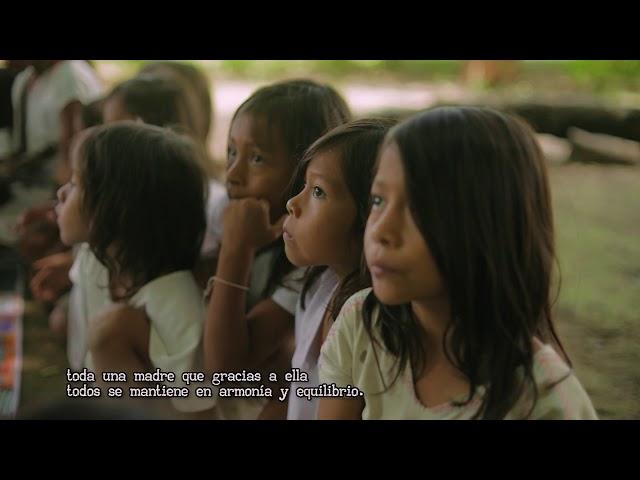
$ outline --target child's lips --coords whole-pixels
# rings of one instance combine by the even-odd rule
[[[399,271],[393,268],[387,264],[380,262],[373,262],[369,267],[370,271],[374,277],[378,278],[389,275],[399,273]]]
[[[283,225],[283,234],[282,234],[284,242],[292,241],[293,237],[290,232],[288,226],[289,218],[291,217],[288,217],[285,221]]]

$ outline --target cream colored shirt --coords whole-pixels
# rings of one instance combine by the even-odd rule
[[[319,362],[320,382],[328,384],[334,383],[339,387],[354,386],[364,393],[365,407],[362,414],[362,419],[469,419],[475,414],[481,402],[484,389],[480,387],[469,404],[459,407],[449,403],[427,408],[416,397],[411,368],[406,368],[395,382],[396,358],[384,349],[381,338],[375,333],[378,342],[376,349],[379,367],[373,350],[371,340],[362,322],[362,305],[371,288],[357,293],[346,302],[322,347]],[[535,419],[597,419],[597,415],[589,398],[579,381],[551,346],[545,345],[534,354],[533,367],[534,378],[538,387],[539,396],[530,418]],[[531,396],[525,393],[506,418],[511,419],[524,418],[531,405]]]

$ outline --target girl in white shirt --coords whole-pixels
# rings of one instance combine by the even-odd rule
[[[76,286],[83,288],[81,305],[75,305],[84,316],[89,349],[85,362],[100,380],[102,372],[126,372],[130,381],[134,372],[152,371],[156,368],[176,374],[176,381],[166,386],[181,387],[182,372],[201,370],[201,347],[204,313],[200,290],[191,272],[198,257],[205,227],[206,178],[196,158],[196,149],[191,141],[165,129],[138,123],[122,122],[88,130],[81,136],[72,156],[73,179],[58,191],[59,204],[56,208],[62,241],[68,245],[85,243],[89,246],[80,250],[73,273]],[[188,397],[172,399],[174,408],[183,412],[203,411],[213,406],[213,399],[200,399],[191,393]],[[139,315],[131,313],[131,309],[120,309],[119,305],[128,305],[142,310]]]
[[[570,368],[571,364],[556,334],[551,317],[554,241],[551,203],[544,157],[530,127],[511,116],[487,108],[449,107],[424,111],[391,129],[382,147],[371,191],[371,209],[365,232],[364,251],[373,286],[348,299],[322,346],[319,363],[320,381],[328,387],[317,414],[322,419],[530,419],[597,418],[591,402]]]
[[[291,366],[300,370],[301,381],[291,382],[287,419],[315,419],[318,400],[304,396],[304,388],[318,387],[317,361],[322,341],[323,323],[327,328],[336,317],[345,300],[357,291],[370,285],[370,278],[362,260],[363,236],[369,208],[369,195],[378,148],[392,122],[388,120],[362,119],[335,128],[316,141],[306,152],[297,172],[294,190],[297,194],[287,202],[288,217],[284,225],[285,250],[290,262],[299,267],[309,267],[296,312],[295,325],[295,350]]]

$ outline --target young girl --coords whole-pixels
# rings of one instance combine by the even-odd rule
[[[78,313],[85,321],[76,324],[82,331],[73,336],[76,341],[89,337],[90,349],[84,364],[100,379],[101,372],[127,372],[129,381],[132,373],[156,369],[176,374],[176,382],[167,386],[181,386],[181,372],[202,369],[199,364],[204,312],[200,290],[191,272],[198,257],[205,226],[206,178],[196,158],[196,149],[191,141],[165,129],[131,122],[123,122],[91,129],[81,138],[73,156],[73,175],[71,181],[59,190],[58,223],[63,242],[68,245],[84,243],[72,268],[71,277],[82,301]],[[171,399],[175,409],[186,413],[212,408],[213,400],[196,398],[192,391],[190,396]],[[131,314],[131,309],[114,308],[115,302],[140,309],[145,313]]]
[[[124,81],[113,88],[106,97],[85,107],[74,120],[75,131],[80,132],[92,126],[102,123],[108,124],[123,120],[140,121],[148,124],[175,129],[185,133],[191,133],[191,118],[196,115],[187,108],[186,94],[178,83],[173,80],[149,74]],[[58,231],[49,222],[49,215],[53,213],[47,205],[32,210],[22,218],[18,225],[23,253],[29,261],[41,260],[34,265],[36,272],[32,284],[32,291],[36,299],[43,301],[56,300],[61,293],[54,282],[49,282],[51,270],[65,274],[58,269],[62,256],[53,257],[47,254],[45,247],[57,247]],[[211,185],[212,196],[219,200],[224,193],[224,189],[220,182],[212,180]],[[34,226],[49,233],[48,237],[37,243],[39,236],[34,235]],[[72,258],[67,252],[66,262],[70,264]],[[209,163],[203,162],[205,168]]]
[[[47,307],[53,306],[49,316],[49,327],[54,334],[64,338],[67,334],[68,292],[72,285],[68,275],[74,259],[74,252],[61,241],[54,208],[56,202],[52,202],[28,209],[21,217],[16,228],[19,234],[19,250],[26,262],[31,265],[32,277],[29,285],[33,297]],[[80,132],[102,123],[102,98],[83,106],[74,118],[74,131]],[[69,171],[62,185],[68,181],[70,174],[70,162],[66,162]],[[75,369],[81,365],[73,365]]]
[[[317,400],[308,400],[297,395],[297,388],[318,387],[317,361],[321,345],[323,320],[327,323],[335,319],[345,300],[357,291],[370,285],[370,278],[362,262],[363,237],[369,206],[369,195],[378,148],[392,122],[388,120],[362,119],[337,127],[316,141],[307,151],[297,171],[294,189],[298,194],[287,202],[288,217],[283,228],[286,255],[290,262],[298,267],[309,267],[296,311],[295,322],[295,349],[291,366],[307,374],[308,382],[291,382],[287,419],[316,419]]]
[[[373,290],[360,291],[346,303],[321,350],[320,379],[323,383],[357,387],[364,394],[320,400],[319,419],[444,419],[597,418],[589,398],[567,364],[568,360],[551,323],[550,291],[554,253],[553,223],[547,175],[543,157],[530,129],[518,120],[486,108],[438,108],[415,116],[392,130],[383,146],[371,192],[371,210],[365,233],[365,257],[372,276]]]
[[[204,121],[202,109],[193,104],[192,94],[187,85],[173,77],[165,74],[146,72],[119,84],[105,97],[103,108],[103,119],[105,124],[123,120],[141,121],[145,123],[172,129],[190,136],[202,150],[201,159],[206,172],[211,178],[215,177],[213,164],[210,160],[207,153],[206,137],[202,135],[200,124]]]
[[[191,135],[203,152],[198,157],[209,178],[209,191],[207,207],[207,218],[211,218],[211,212],[226,201],[226,192],[223,185],[211,176],[213,172],[211,163],[204,152],[204,145],[197,137],[193,131],[194,118],[200,116],[200,112],[193,111],[187,100],[186,87],[179,83],[175,79],[147,73],[120,83],[101,101],[102,110],[100,118],[106,124],[127,120],[136,121],[173,129]],[[30,286],[35,298],[41,301],[50,302],[56,301],[64,291],[68,290],[68,273],[73,260],[73,254],[69,251],[43,258],[34,264],[35,273]],[[67,335],[69,329],[75,328],[67,322],[67,301],[63,298],[51,312],[49,324],[52,330],[62,336]],[[203,256],[208,256],[218,248],[218,238],[209,234],[204,238],[201,252]],[[93,115],[86,115],[81,124],[80,132],[87,127],[86,120],[92,120]],[[73,368],[82,368],[70,359]],[[71,343],[75,339],[68,337]]]
[[[143,122],[164,127],[178,127],[184,132],[193,135],[185,91],[181,89],[179,84],[169,79],[149,74],[145,74],[134,77],[115,86],[105,98],[103,106],[103,117],[104,123],[112,123],[116,121],[129,120],[134,121],[139,120]]]
[[[209,302],[205,327],[205,365],[208,372],[219,371],[229,372],[250,369],[271,370],[276,363],[284,369],[290,366],[294,314],[300,287],[301,276],[286,259],[281,236],[289,183],[305,149],[325,132],[349,120],[350,112],[344,100],[330,87],[304,80],[278,83],[259,89],[238,108],[232,120],[228,143],[227,190],[230,201],[224,212],[222,224],[222,240],[215,273],[209,284],[213,287]],[[287,406],[275,400],[263,412],[262,418],[284,418]]]
[[[213,102],[210,85],[210,79],[201,69],[188,63],[172,61],[157,61],[144,65],[140,70],[139,74],[151,74],[172,80],[181,85],[181,89],[186,93],[188,106],[191,113],[190,118],[191,129],[202,144],[207,145],[209,135],[213,127]]]

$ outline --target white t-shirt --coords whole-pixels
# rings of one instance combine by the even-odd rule
[[[150,320],[149,356],[153,366],[165,372],[173,372],[176,377],[176,382],[167,382],[167,387],[186,387],[181,378],[183,372],[201,372],[203,368],[202,340],[205,314],[205,307],[202,301],[202,293],[191,272],[186,270],[174,272],[157,278],[142,287],[128,302],[132,306],[144,309]],[[87,335],[89,324],[106,308],[113,305],[108,292],[108,271],[92,253],[86,243],[80,247],[69,275],[74,285],[70,303],[69,334],[69,356],[76,364],[84,351],[84,363],[89,370],[93,368],[91,356],[87,349]],[[210,385],[205,382],[191,385],[189,397],[171,398],[174,408],[183,412],[195,412],[211,409],[215,404],[215,397],[197,398],[194,392],[195,388]]]
[[[106,269],[91,252],[88,244],[84,243],[74,247],[74,262],[68,274],[73,286],[70,293],[69,302],[67,328],[67,353],[70,365],[73,369],[80,370],[85,366],[88,349],[88,335],[89,321],[113,303],[109,297],[108,288],[108,274]]]
[[[203,243],[201,250],[201,256],[206,257],[217,256],[222,238],[222,215],[229,201],[226,189],[223,184],[216,180],[211,180],[209,184],[209,192],[206,210],[207,220],[207,226]]]
[[[305,272],[305,268],[295,268],[283,277],[279,284],[274,289],[270,297],[273,301],[293,316],[295,315],[296,307],[302,286]],[[261,295],[267,285],[275,254],[274,250],[269,250],[260,254],[255,257],[250,276],[249,290],[247,297],[247,312],[262,299]]]
[[[36,79],[27,97],[26,107],[27,115],[26,127],[27,131],[27,142],[26,149],[27,153],[35,153],[52,144],[58,144],[61,132],[60,115],[62,111],[70,102],[77,101],[86,104],[100,97],[104,90],[101,82],[92,67],[82,60],[64,60],[53,66]],[[14,152],[20,147],[21,129],[21,98],[25,87],[30,79],[35,73],[35,69],[30,66],[17,75],[12,88],[12,101],[14,114],[13,143]]]
[[[149,355],[153,366],[167,372],[175,372],[176,380],[167,386],[185,387],[182,377],[183,372],[202,372],[204,366],[202,345],[205,314],[205,306],[202,300],[202,293],[193,276],[192,271],[185,270],[174,272],[157,278],[143,286],[128,302],[133,306],[144,309],[151,322],[149,345]],[[212,408],[216,402],[214,397],[198,398],[195,394],[196,387],[211,386],[206,380],[204,383],[192,384],[188,387],[190,391],[189,398],[171,398],[176,410],[186,412],[196,412]]]
[[[371,292],[370,288],[356,293],[345,304],[322,346],[319,363],[320,379],[321,384],[334,384],[338,387],[354,386],[364,393],[365,406],[362,415],[362,419],[469,419],[476,413],[484,394],[484,387],[480,387],[468,405],[458,406],[448,402],[437,406],[425,407],[416,396],[411,368],[405,368],[397,380],[393,382],[397,370],[395,357],[386,350],[377,329],[373,330],[377,341],[374,353],[371,339],[366,330],[362,318],[362,308],[366,297]],[[539,396],[530,418],[535,419],[597,419],[597,415],[587,394],[571,370],[550,345],[543,345],[533,356],[533,374],[539,392]],[[507,415],[506,419],[519,419],[525,417],[531,406],[532,392],[528,389]]]
[[[308,382],[292,382],[289,394],[287,419],[294,420],[312,420],[316,418],[318,403],[316,397],[310,401],[305,398],[300,398],[295,394],[298,387],[317,387],[319,383],[317,363],[320,351],[322,323],[329,302],[339,283],[338,278],[333,271],[327,268],[315,281],[308,290],[305,299],[305,309],[302,309],[300,299],[297,305],[295,319],[295,350],[292,360],[292,368],[296,368],[308,375]]]

